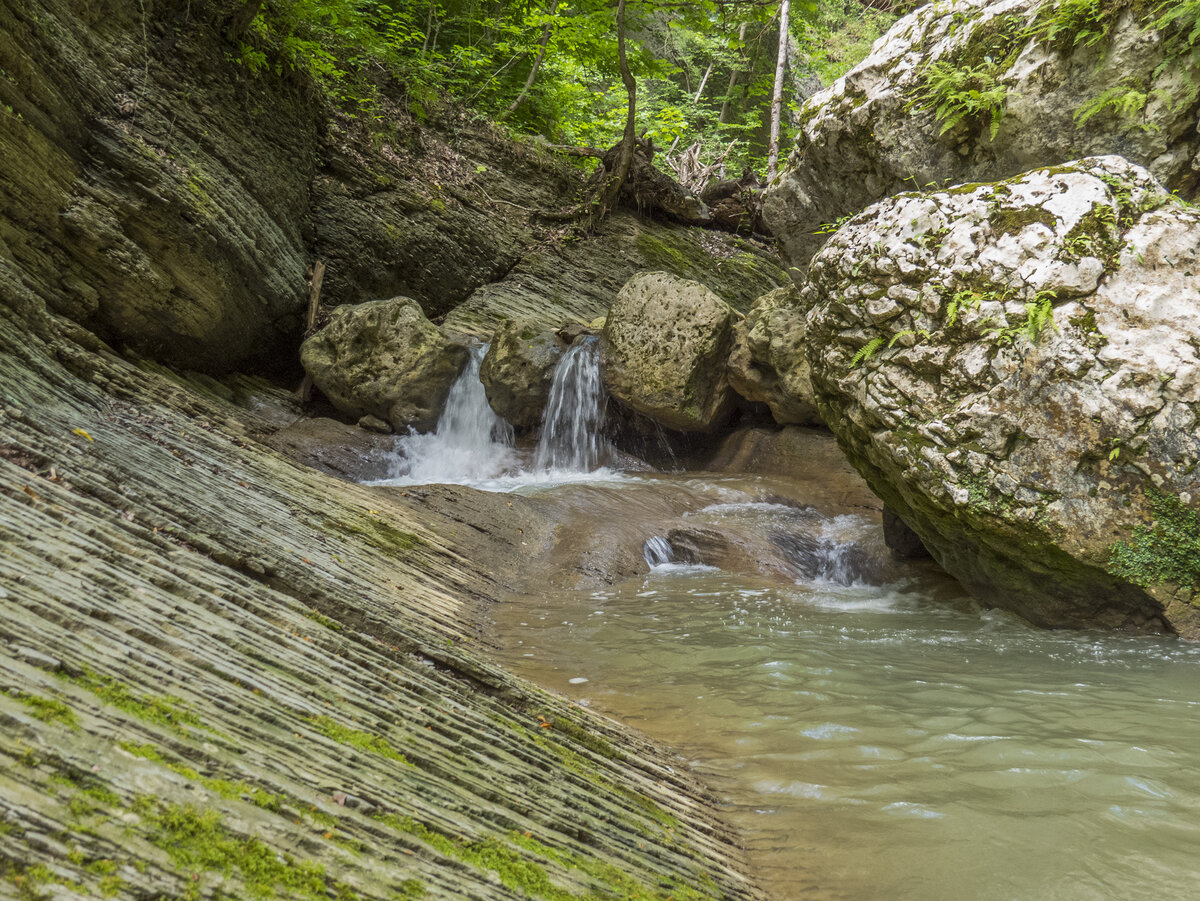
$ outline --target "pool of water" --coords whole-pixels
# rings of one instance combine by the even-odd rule
[[[677,748],[725,801],[728,817],[744,834],[753,869],[774,899],[1179,899],[1197,897],[1200,876],[1200,646],[1170,640],[1037,630],[1009,616],[978,609],[953,583],[924,567],[866,584],[851,571],[802,565],[792,573],[665,563],[644,576],[609,586],[512,599],[496,608],[494,637],[506,666],[598,710],[612,714]],[[697,521],[776,536],[781,530],[778,504],[710,503],[691,514]],[[879,531],[874,517],[841,514],[802,550],[835,557],[842,543]]]

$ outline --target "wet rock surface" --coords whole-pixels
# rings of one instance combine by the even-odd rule
[[[803,124],[785,173],[764,196],[764,217],[781,242],[788,265],[804,269],[835,223],[886,196],[903,191],[1006,178],[1039,165],[1058,164],[1090,155],[1116,153],[1145,166],[1171,189],[1191,198],[1200,186],[1200,134],[1195,130],[1200,97],[1195,88],[1198,72],[1194,55],[1181,48],[1177,27],[1161,32],[1147,25],[1148,9],[1120,4],[1095,11],[1095,19],[1072,21],[1052,38],[1046,30],[1061,5],[1039,0],[961,0],[927,5],[899,20],[862,63],[807,102],[800,114]],[[956,90],[965,95],[968,84],[929,94],[929,76],[933,65],[985,73],[985,81],[971,81],[973,91],[999,91],[1002,112],[992,135],[990,116],[964,115],[948,129],[933,113]],[[1111,101],[1131,91],[1140,92],[1142,103],[1121,116]]]
[[[850,460],[884,501],[910,525],[939,563],[981,600],[1048,626],[1090,626],[1199,635],[1195,563],[1200,531],[1196,516],[1200,366],[1193,336],[1199,332],[1200,215],[1175,201],[1146,171],[1114,156],[1031,172],[1004,182],[891,198],[849,220],[814,259],[808,291],[809,356],[821,411]]]
[[[596,891],[650,897],[758,898],[708,797],[658,749],[616,724],[574,708],[483,661],[473,647],[481,609],[524,553],[522,529],[538,541],[535,514],[499,495],[478,504],[498,507],[486,517],[474,509],[476,493],[389,491],[352,485],[294,464],[255,438],[280,427],[276,419],[117,356],[89,333],[51,314],[13,270],[0,263],[0,785],[0,893],[98,897],[216,896],[514,898],[530,880],[576,897]]]
[[[516,428],[527,429],[535,427],[540,423],[550,392],[554,370],[568,345],[553,330],[529,321],[510,321],[501,325],[492,336],[489,349],[481,364],[480,377],[492,409]]]
[[[301,361],[316,385],[335,407],[354,420],[369,415],[383,420],[398,432],[411,428],[426,432],[434,427],[452,385],[467,360],[466,346],[448,342],[439,329],[429,321],[416,301],[405,297],[336,307],[327,326],[306,340],[301,348]]]
[[[657,271],[636,275],[622,289],[608,314],[602,340],[602,366],[605,386],[615,399],[666,427],[681,431],[709,431],[723,424],[732,409],[733,400],[725,365],[731,341],[734,310],[704,285]]]

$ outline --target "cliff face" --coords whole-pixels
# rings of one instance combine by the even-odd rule
[[[316,258],[329,263],[324,298],[336,304],[404,293],[421,301],[430,314],[444,313],[481,285],[503,276],[535,238],[527,224],[482,208],[485,196],[550,207],[571,181],[568,172],[535,152],[502,142],[477,128],[451,146],[444,137],[418,127],[397,108],[390,139],[407,141],[404,149],[353,131],[359,127],[336,116],[308,78],[276,59],[253,71],[238,61],[239,47],[224,37],[225,10],[220,2],[73,3],[68,0],[3,0],[0,4],[0,218],[0,254],[24,271],[26,283],[55,310],[85,325],[105,339],[180,366],[217,372],[294,357],[307,295],[306,270]],[[522,180],[519,187],[501,171],[500,160]]]

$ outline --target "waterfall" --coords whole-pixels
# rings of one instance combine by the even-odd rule
[[[512,427],[490,408],[479,376],[480,366],[489,345],[471,345],[469,362],[452,387],[435,431],[428,434],[411,433],[397,440],[399,453],[390,481],[399,480],[409,484],[430,483],[461,483],[495,478],[512,469],[515,464]]]
[[[652,569],[658,566],[672,562],[674,554],[674,550],[668,540],[660,536],[652,536],[645,541],[643,547],[643,556],[648,566]]]
[[[551,389],[544,413],[542,431],[535,455],[534,469],[540,471],[588,472],[598,468],[608,447],[602,436],[605,395],[599,371],[599,342],[595,336],[585,336],[567,350],[555,368]]]

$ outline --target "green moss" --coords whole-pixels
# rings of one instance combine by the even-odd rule
[[[199,783],[209,790],[227,799],[236,799],[246,797],[255,805],[277,813],[281,808],[285,799],[280,795],[265,791],[243,780],[228,780],[204,776],[192,768],[180,763],[166,760],[154,746],[144,744],[138,745],[128,742],[118,742],[119,746],[134,756],[160,763],[167,768],[192,781]]]
[[[567,736],[600,756],[617,761],[623,761],[627,759],[623,754],[618,751],[605,739],[592,733],[575,723],[562,717],[550,715],[538,717],[542,721],[548,723],[553,731]]]
[[[410,878],[403,881],[397,887],[397,893],[395,901],[416,901],[426,896],[426,890],[423,884],[419,880]]]
[[[688,260],[678,246],[651,234],[642,231],[635,239],[635,246],[649,267],[672,272],[678,275],[684,275],[689,269]]]
[[[330,518],[323,519],[322,525],[326,529],[360,537],[368,543],[389,554],[409,551],[424,544],[423,540],[415,534],[402,531],[380,520],[368,517],[364,517],[353,524]]]
[[[1163,584],[1173,584],[1193,590],[1200,587],[1200,516],[1195,509],[1184,505],[1178,497],[1165,494],[1151,485],[1146,492],[1153,518],[1150,524],[1136,526],[1130,541],[1116,543],[1111,547],[1108,568],[1111,573],[1131,583],[1148,588]]]
[[[411,766],[410,762],[385,739],[374,734],[350,728],[326,716],[311,719],[314,726],[327,737],[339,743]]]
[[[289,855],[281,855],[256,838],[240,838],[226,829],[218,812],[201,810],[191,805],[168,805],[157,810],[150,819],[154,829],[149,839],[167,854],[173,863],[185,871],[214,872],[228,878],[236,867],[245,886],[246,895],[251,898],[271,898],[280,893],[313,899],[327,897],[327,880],[323,866],[306,861],[297,861]]]
[[[1008,207],[998,206],[993,209],[989,216],[989,221],[993,231],[998,237],[1008,234],[1018,234],[1031,224],[1040,223],[1053,230],[1057,222],[1055,215],[1042,207],[1034,205],[1019,207]]]
[[[79,725],[75,714],[66,704],[61,701],[30,694],[23,694],[16,699],[20,702],[31,709],[32,715],[38,719],[48,723],[59,722],[73,730],[78,729]]]
[[[343,628],[342,624],[322,614],[315,609],[304,612],[304,616],[317,623],[335,632],[341,632]]]
[[[168,695],[157,696],[135,694],[127,685],[111,677],[98,674],[85,667],[79,675],[65,677],[73,684],[92,692],[103,702],[145,721],[170,727],[185,735],[187,726],[205,728],[200,719],[188,709],[182,699]]]

